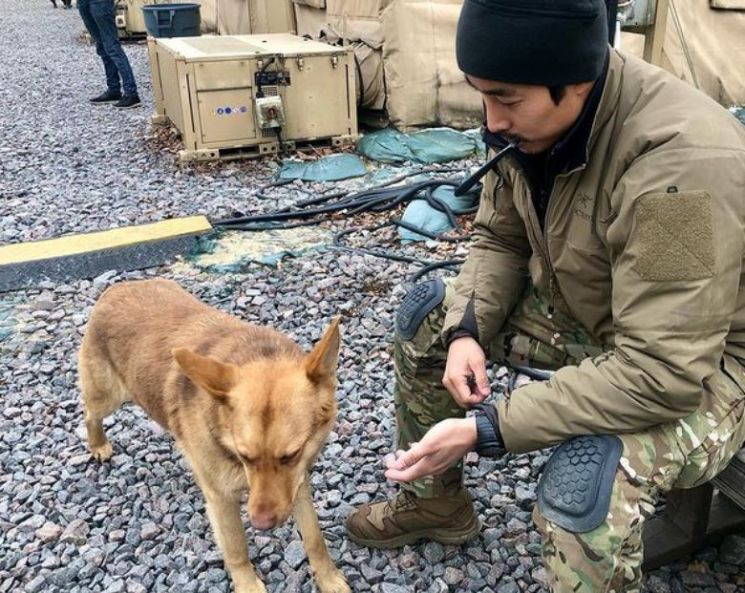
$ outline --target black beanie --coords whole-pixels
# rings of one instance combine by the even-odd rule
[[[594,81],[603,71],[608,50],[608,27],[605,0],[465,0],[458,22],[456,40],[456,55],[459,68],[466,74],[485,79],[507,83],[555,86]]]

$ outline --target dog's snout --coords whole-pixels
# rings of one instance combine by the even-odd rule
[[[251,515],[250,519],[253,526],[258,529],[263,530],[273,529],[278,523],[278,518],[276,514],[271,512],[262,512]]]

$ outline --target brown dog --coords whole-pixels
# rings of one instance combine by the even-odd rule
[[[199,302],[173,281],[149,280],[121,283],[105,291],[94,308],[80,349],[79,370],[90,451],[97,460],[107,460],[113,450],[103,431],[102,420],[126,401],[134,401],[173,435],[188,460],[206,500],[209,517],[237,593],[257,593],[266,591],[249,561],[246,539],[240,513],[240,498],[249,484],[248,516],[257,529],[269,529],[285,521],[293,511],[321,593],[349,593],[349,586],[329,557],[312,502],[308,473],[335,421],[337,409],[335,397],[336,371],[340,341],[337,317],[308,355],[291,339],[271,329],[251,325]]]

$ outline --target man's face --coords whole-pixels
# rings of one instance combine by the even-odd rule
[[[529,154],[537,154],[551,148],[576,121],[593,86],[592,82],[576,84],[566,86],[564,96],[557,106],[551,98],[548,87],[530,85],[510,84],[487,80],[468,75],[466,79],[469,84],[482,94],[486,115],[486,126],[490,132],[501,135],[510,141],[517,141],[522,152]]]

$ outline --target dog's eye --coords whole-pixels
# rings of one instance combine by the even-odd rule
[[[243,463],[247,465],[253,465],[256,461],[256,459],[240,454],[240,458]]]
[[[301,450],[298,450],[290,454],[285,455],[279,458],[280,464],[284,465],[288,465],[298,460]]]

